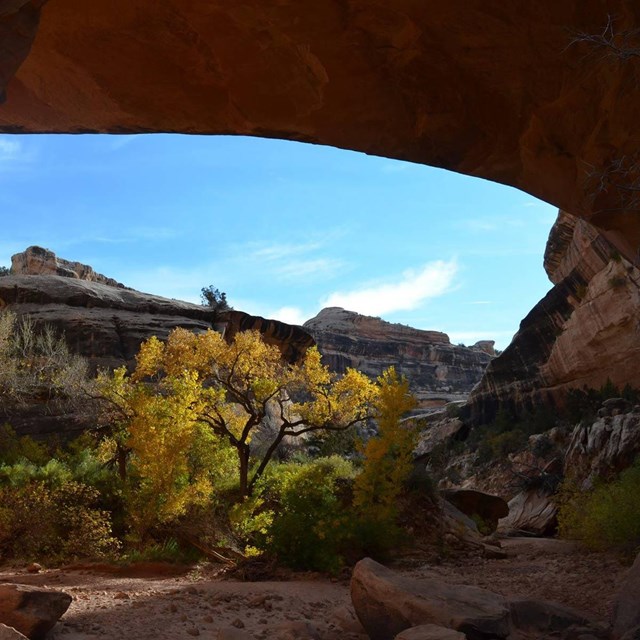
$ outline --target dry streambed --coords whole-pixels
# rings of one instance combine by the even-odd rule
[[[347,583],[321,579],[297,579],[275,582],[239,582],[220,579],[212,570],[184,571],[160,565],[139,567],[125,572],[114,573],[105,567],[45,570],[37,574],[7,569],[0,572],[0,581],[46,586],[66,591],[74,598],[70,608],[52,632],[51,638],[69,640],[176,639],[198,637],[229,640],[252,638],[263,640],[276,639],[362,640],[366,638],[354,617]],[[552,600],[589,612],[601,621],[608,617],[612,600],[626,570],[614,557],[604,554],[587,554],[573,545],[559,541],[523,539],[503,542],[509,557],[505,559],[450,559],[436,565],[415,561],[399,570],[413,577],[437,576],[445,582],[479,586],[507,596],[522,596]]]

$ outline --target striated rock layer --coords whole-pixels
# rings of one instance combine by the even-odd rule
[[[637,49],[640,6],[636,0],[541,0],[518,4],[495,0],[450,0],[436,4],[411,0],[318,0],[304,3],[297,0],[210,0],[204,3],[193,0],[114,0],[89,3],[84,0],[0,0],[0,95],[8,97],[0,110],[0,132],[167,132],[256,135],[319,143],[432,165],[513,185],[594,222],[629,256],[635,259],[640,240],[640,225],[633,210],[640,164],[637,119],[640,97],[637,87],[640,60],[624,51]]]
[[[94,366],[113,367],[132,363],[140,343],[153,335],[164,338],[176,327],[183,327],[197,332],[216,327],[230,337],[239,331],[254,329],[259,331],[268,343],[279,345],[287,359],[294,361],[301,357],[308,347],[313,345],[313,339],[302,328],[232,310],[218,314],[207,307],[94,282],[52,275],[48,276],[9,276],[0,278],[0,308],[10,309],[20,315],[28,314],[38,324],[49,324],[62,332],[73,351],[87,357]]]
[[[478,382],[492,357],[493,341],[484,341],[476,347],[462,347],[451,344],[447,335],[441,332],[419,330],[399,324],[392,324],[377,318],[365,316],[337,307],[324,308],[317,316],[305,322],[304,327],[314,338],[323,356],[323,360],[332,370],[342,373],[349,367],[355,368],[374,378],[391,366],[408,378],[412,390],[422,407],[444,404],[449,401],[466,399],[473,386]]]
[[[214,328],[231,338],[239,331],[253,329],[259,331],[267,342],[279,346],[289,361],[297,361],[314,341],[302,328],[232,310],[219,314],[206,307],[80,279],[54,275],[14,275],[0,278],[0,309],[9,309],[20,315],[28,314],[37,324],[48,324],[63,333],[71,349],[87,358],[92,368],[132,365],[141,342],[154,335],[164,339],[176,326],[199,332]],[[49,435],[69,436],[82,431],[88,426],[81,415],[58,413],[38,404],[34,404],[11,416],[0,416],[0,423],[7,418],[18,433],[41,437]]]
[[[561,406],[568,389],[587,387],[599,388],[609,379],[618,386],[640,387],[640,369],[636,364],[640,355],[640,325],[637,319],[640,312],[640,270],[621,256],[615,247],[588,223],[561,211],[551,232],[545,255],[545,268],[554,286],[521,323],[519,331],[503,354],[491,362],[481,382],[472,393],[469,410],[474,421],[481,422],[491,421],[500,405],[517,409],[530,408],[542,401]]]

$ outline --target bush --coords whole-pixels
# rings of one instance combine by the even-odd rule
[[[288,464],[280,465],[272,471],[268,493],[273,510],[273,521],[263,544],[266,549],[275,553],[282,562],[295,569],[311,569],[336,573],[344,563],[343,551],[351,534],[349,527],[350,521],[349,501],[341,493],[345,493],[354,475],[353,467],[349,462],[337,456],[333,456],[300,465]]]
[[[559,531],[562,536],[580,540],[589,548],[596,550],[615,550],[630,558],[636,554],[640,546],[640,506],[637,499],[640,494],[640,463],[622,472],[614,482],[597,484],[591,492],[582,493],[573,485],[567,482],[563,485],[559,497]]]
[[[100,495],[97,490],[73,481],[65,481],[60,486],[43,481],[32,481],[22,485],[9,485],[0,488],[0,550],[3,556],[31,559],[67,560],[77,558],[99,558],[108,556],[117,551],[119,544],[111,534],[111,528],[108,513],[95,507]]]

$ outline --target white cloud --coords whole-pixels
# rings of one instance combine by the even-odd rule
[[[263,273],[268,272],[281,281],[291,282],[302,281],[308,281],[313,278],[328,278],[334,276],[345,267],[345,262],[340,259],[323,256],[317,253],[323,249],[323,243],[317,242],[308,242],[296,244],[281,244],[261,245],[254,243],[234,248],[235,256],[242,256],[242,261],[245,265],[250,260],[253,264],[252,270],[259,268]]]
[[[420,306],[425,300],[442,295],[451,289],[458,270],[456,260],[446,261],[439,260],[427,264],[419,270],[411,270],[405,271],[397,282],[388,283],[366,287],[346,292],[337,292],[332,294],[324,301],[323,306],[337,306],[366,315],[376,316],[391,313],[396,311],[411,310]]]
[[[299,307],[289,307],[285,306],[278,309],[270,314],[269,317],[289,324],[302,325],[308,318]]]
[[[503,349],[509,344],[514,334],[513,331],[497,330],[475,330],[473,331],[449,331],[445,332],[449,335],[450,340],[453,344],[462,343],[472,345],[481,340],[494,340],[496,343],[496,348]]]

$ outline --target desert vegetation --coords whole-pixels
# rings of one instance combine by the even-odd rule
[[[75,403],[95,424],[78,440],[64,443],[41,442],[18,436],[8,423],[0,430],[0,552],[3,556],[31,560],[61,561],[76,558],[142,559],[147,558],[188,559],[203,556],[230,563],[258,556],[270,557],[295,568],[334,571],[366,554],[382,556],[400,540],[398,503],[411,471],[415,432],[399,420],[414,404],[407,382],[390,369],[375,382],[351,368],[341,377],[328,371],[314,347],[297,365],[284,362],[277,347],[265,344],[257,332],[238,333],[229,344],[215,331],[197,334],[179,328],[164,342],[152,337],[141,345],[133,370],[102,371],[90,378],[83,360],[71,354],[62,338],[49,328],[39,330],[28,320],[5,313],[0,318],[1,393],[3,406],[38,399],[44,402]],[[328,449],[340,449],[335,438],[373,420],[378,424],[378,435],[365,443],[349,434],[350,455],[322,455]]]

